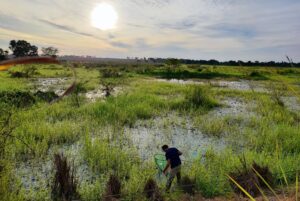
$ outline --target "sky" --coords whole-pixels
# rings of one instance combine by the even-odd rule
[[[285,61],[286,54],[296,62],[300,62],[300,0],[158,0],[30,0],[0,0],[0,48],[8,49],[9,40],[26,40],[40,48],[50,46],[57,47],[62,55],[87,55],[101,57],[119,58],[134,57],[169,57],[193,59],[203,59],[234,60]],[[103,1],[113,6],[118,14],[119,19],[114,29],[104,31],[93,27],[90,18],[92,10]]]

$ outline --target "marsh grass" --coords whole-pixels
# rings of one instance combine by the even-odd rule
[[[208,88],[200,86],[195,85],[190,87],[185,96],[186,101],[189,107],[202,108],[210,109],[219,105],[217,103],[209,94],[210,92]]]
[[[134,153],[130,153],[131,150],[125,151],[116,145],[109,144],[103,140],[94,140],[93,143],[90,139],[86,139],[84,148],[83,153],[85,159],[92,168],[98,174],[105,174],[110,173],[115,175],[121,178],[128,178],[130,173],[129,171],[133,164],[138,164],[141,162],[136,158]]]
[[[215,118],[211,118],[207,117],[208,118],[203,117],[205,118],[200,118],[196,124],[197,125],[200,127],[202,132],[207,135],[218,137],[222,137],[228,130],[228,126],[223,118],[219,117]]]
[[[22,108],[26,107],[31,106],[36,102],[35,97],[30,92],[20,91],[1,91],[0,94],[0,102],[2,102],[18,108]]]
[[[195,178],[195,191],[200,192],[205,197],[225,196],[233,192],[230,183],[225,175],[242,166],[239,161],[239,154],[244,152],[246,160],[250,163],[255,160],[259,165],[269,167],[274,176],[275,185],[286,183],[295,184],[295,174],[290,172],[298,169],[300,165],[299,156],[299,114],[279,105],[269,93],[258,93],[251,91],[240,91],[228,89],[219,89],[212,86],[191,86],[169,83],[157,82],[153,77],[166,76],[164,66],[144,66],[140,68],[140,65],[120,68],[123,74],[122,78],[102,78],[98,68],[85,68],[81,66],[76,67],[78,80],[84,84],[84,90],[92,90],[99,87],[102,79],[113,82],[119,86],[126,86],[126,90],[116,97],[109,97],[105,100],[92,103],[84,100],[79,104],[74,104],[72,97],[67,97],[59,102],[50,105],[40,101],[24,109],[19,109],[12,115],[12,125],[16,128],[12,134],[26,142],[32,148],[30,149],[18,140],[7,140],[5,164],[0,178],[4,185],[0,187],[6,200],[23,200],[18,184],[7,170],[12,169],[14,163],[25,161],[30,157],[40,159],[48,156],[51,147],[71,144],[81,140],[83,148],[81,154],[96,178],[96,182],[78,187],[82,200],[99,200],[105,189],[105,184],[111,174],[117,175],[122,185],[122,190],[127,200],[144,200],[143,189],[145,182],[156,173],[153,163],[139,159],[136,150],[132,150],[123,135],[123,128],[134,125],[139,120],[147,120],[173,112],[186,115],[194,120],[198,118],[203,121],[197,125],[199,129],[214,135],[224,137],[221,133],[225,132],[231,134],[226,136],[226,141],[234,141],[237,145],[243,145],[242,149],[233,143],[227,145],[225,149],[220,152],[208,149],[204,159],[199,152],[199,158],[186,167],[185,171],[190,178]],[[234,80],[242,78],[253,80],[259,75],[267,76],[266,84],[280,75],[276,71],[286,69],[235,67],[190,66],[183,66],[173,72],[170,77],[203,78],[220,78],[228,80]],[[218,100],[225,97],[242,98],[248,103],[255,101],[256,105],[254,109],[255,116],[249,122],[239,118],[214,118],[206,119],[202,116],[219,105]],[[16,90],[28,92],[30,80],[19,78],[9,78],[9,74],[0,71],[0,91],[7,91]],[[66,77],[70,72],[62,66],[38,66],[39,77]],[[299,75],[286,72],[286,75],[281,75],[286,82],[293,86],[296,91],[300,89],[295,83],[299,83]],[[47,193],[47,189],[43,192],[37,192],[32,196],[32,200],[43,200],[43,196]],[[105,127],[112,127],[113,138],[106,132]],[[182,194],[178,193],[173,196],[174,200]],[[167,127],[170,122],[163,120]],[[277,90],[282,91],[281,87],[276,86]],[[250,73],[259,72],[251,77]],[[281,170],[286,170],[284,177]]]

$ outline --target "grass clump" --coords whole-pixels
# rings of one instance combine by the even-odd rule
[[[164,201],[164,199],[160,192],[160,191],[156,183],[153,179],[149,178],[151,179],[148,179],[144,187],[144,193],[146,197],[149,201]]]
[[[104,194],[103,195],[102,200],[105,201],[117,201],[120,197],[121,199],[121,183],[118,177],[114,175],[111,175],[106,185],[106,189]]]
[[[261,190],[267,188],[266,183],[269,185],[274,183],[272,174],[271,173],[268,167],[263,167],[254,162],[251,167],[252,168],[248,169],[246,164],[243,164],[243,169],[238,171],[234,173],[230,173],[230,177],[235,181],[252,196],[256,197],[260,195],[261,195]],[[246,196],[243,191],[234,184],[232,184],[232,187],[235,192],[242,195]]]
[[[191,106],[193,108],[203,108],[210,109],[214,107],[218,106],[217,102],[213,99],[209,93],[209,89],[201,86],[193,85],[187,91],[185,97],[185,99],[187,106]]]
[[[103,140],[97,139],[92,142],[90,139],[86,139],[83,154],[90,167],[98,174],[108,174],[110,173],[115,175],[122,179],[124,178],[128,178],[130,173],[130,169],[132,168],[132,164],[139,164],[139,160],[135,156],[135,154],[130,154],[130,151],[126,151],[117,145],[110,144]]]

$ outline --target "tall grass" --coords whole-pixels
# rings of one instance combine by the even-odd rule
[[[186,102],[189,108],[190,107],[199,108],[203,108],[210,109],[218,105],[216,101],[211,97],[210,92],[208,88],[195,85],[190,87],[185,96]]]
[[[120,179],[126,200],[144,200],[143,187],[147,180],[155,174],[154,164],[139,160],[137,153],[128,147],[122,135],[125,127],[134,126],[137,120],[142,119],[146,120],[174,111],[187,114],[193,119],[199,118],[201,122],[197,125],[199,130],[221,137],[224,132],[228,133],[226,141],[235,141],[227,144],[227,148],[220,152],[208,150],[205,158],[201,157],[190,164],[183,167],[186,174],[191,178],[195,178],[195,190],[202,193],[206,197],[225,195],[232,192],[230,183],[225,175],[240,167],[239,158],[239,153],[244,153],[246,159],[250,164],[254,160],[261,165],[268,166],[274,174],[277,186],[283,183],[296,183],[294,171],[300,166],[299,131],[299,114],[279,105],[269,94],[263,93],[241,92],[230,90],[217,89],[213,87],[180,85],[156,81],[144,75],[139,75],[135,73],[138,67],[131,69],[124,69],[124,78],[113,80],[118,85],[126,84],[125,90],[116,97],[110,97],[105,100],[94,103],[83,101],[75,105],[71,96],[51,105],[39,102],[32,106],[18,111],[13,114],[12,123],[15,129],[12,134],[29,144],[31,149],[19,140],[9,140],[7,146],[7,158],[0,161],[6,164],[2,170],[0,192],[6,200],[22,200],[22,193],[18,193],[17,183],[10,171],[15,161],[26,160],[30,156],[40,159],[47,156],[49,149],[53,146],[61,146],[65,144],[71,144],[83,138],[83,145],[82,156],[93,172],[97,182],[83,184],[78,188],[83,200],[98,200],[105,189],[104,185],[107,181],[110,174],[116,174]],[[205,119],[204,114],[218,105],[218,97],[237,97],[253,101],[258,105],[254,111],[256,115],[252,120],[246,121],[233,117]],[[246,78],[254,71],[269,78],[276,77],[274,69],[260,68],[221,67],[215,68],[210,67],[192,68],[185,66],[176,76],[182,74],[199,78],[206,78],[222,77],[227,79]],[[85,90],[89,90],[99,87],[99,69],[85,69],[81,67],[76,69],[78,74],[78,79],[84,83]],[[22,79],[11,79],[8,74],[0,72],[0,91],[9,91],[15,89],[23,91],[29,89],[26,85],[30,81]],[[38,68],[41,76],[61,76],[67,70],[61,69],[56,72],[50,69]],[[298,82],[298,78],[287,73],[286,80],[290,83]],[[110,138],[105,132],[106,127],[113,128],[114,138]],[[43,195],[47,194],[47,189],[45,192],[37,193],[31,198],[43,200]],[[151,74],[151,71],[163,71],[166,69],[149,69],[145,73]]]
[[[87,138],[84,147],[83,154],[85,159],[92,168],[98,174],[113,174],[118,176],[123,179],[129,176],[129,171],[134,163],[138,165],[139,161],[136,157],[136,153],[130,153],[130,150],[126,150],[122,149],[116,144],[109,144],[109,143],[99,139],[97,140],[91,141],[91,139]]]

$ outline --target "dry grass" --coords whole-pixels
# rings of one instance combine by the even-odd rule
[[[118,177],[111,175],[106,185],[106,190],[102,198],[103,201],[117,201],[121,196],[121,183]]]
[[[69,201],[80,198],[77,192],[77,183],[75,178],[74,169],[68,164],[67,160],[66,156],[65,158],[62,154],[56,154],[54,159],[55,175],[52,188],[52,196],[53,200],[58,200]]]
[[[146,183],[144,189],[144,193],[146,197],[149,201],[164,201],[163,196],[162,196],[158,187],[156,183],[153,179],[149,179]]]
[[[240,186],[248,192],[251,196],[256,197],[261,195],[261,189],[266,189],[266,185],[264,181],[258,176],[254,170],[256,170],[268,184],[273,184],[273,178],[271,173],[268,167],[262,167],[257,164],[254,162],[252,166],[252,168],[248,169],[245,163],[242,170],[237,170],[237,172],[230,173],[230,177],[234,179]],[[245,193],[238,187],[234,184],[232,182],[232,187],[234,191],[238,194],[245,195]]]

